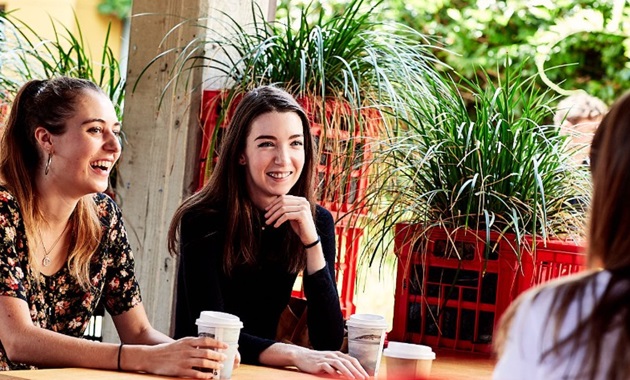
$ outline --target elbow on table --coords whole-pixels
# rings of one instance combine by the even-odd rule
[[[28,352],[26,347],[24,347],[24,340],[19,337],[20,334],[10,334],[13,336],[7,337],[5,336],[1,343],[4,349],[6,356],[8,360],[14,363],[28,363],[29,361]]]

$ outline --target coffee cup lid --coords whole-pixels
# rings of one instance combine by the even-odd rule
[[[367,328],[378,328],[387,329],[388,325],[383,316],[375,314],[354,314],[346,321],[347,326]]]
[[[387,348],[385,349],[383,353],[385,356],[405,359],[411,359],[434,360],[436,356],[431,347],[423,345],[413,344],[398,342],[392,342],[390,341]]]
[[[242,328],[244,324],[240,321],[239,317],[229,313],[214,311],[202,311],[199,318],[196,320],[196,324],[200,326],[216,327],[233,328]]]

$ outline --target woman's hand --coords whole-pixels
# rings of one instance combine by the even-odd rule
[[[288,220],[293,230],[300,238],[303,244],[306,245],[316,241],[318,237],[311,209],[311,205],[305,198],[288,195],[283,195],[277,197],[274,201],[265,208],[265,214],[266,224],[277,228]]]
[[[131,351],[128,356],[124,354],[126,349],[133,350],[134,346],[124,346],[120,367],[124,370],[138,370],[160,375],[205,379],[211,379],[213,375],[212,371],[224,367],[222,362],[226,359],[226,355],[215,350],[220,349],[226,349],[227,345],[209,337],[186,337],[171,343],[165,343],[153,346],[144,346],[147,355],[136,355]],[[126,365],[126,359],[131,361],[137,358],[144,362],[141,368],[131,368]],[[228,365],[237,365],[236,362]]]
[[[306,257],[306,273],[310,275],[324,268],[326,264],[321,244],[310,244],[319,240],[312,213],[310,204],[305,198],[288,195],[278,196],[265,210],[266,225],[272,225],[276,228],[288,221],[292,227],[293,231],[297,234],[304,245],[309,245]]]
[[[306,350],[308,351],[296,356],[295,361],[295,366],[301,371],[314,374],[319,374],[342,375],[346,378],[353,379],[365,379],[370,378],[368,374],[363,368],[357,359],[346,354],[336,351],[324,351]]]

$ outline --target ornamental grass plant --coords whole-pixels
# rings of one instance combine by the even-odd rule
[[[406,107],[406,93],[412,91],[425,97],[437,97],[443,85],[437,70],[443,66],[429,51],[436,47],[429,38],[405,26],[394,23],[383,25],[375,23],[369,15],[379,11],[382,1],[370,4],[365,0],[350,0],[341,14],[329,14],[311,4],[290,9],[285,18],[272,21],[266,20],[261,10],[253,2],[251,9],[252,23],[244,24],[226,14],[221,14],[221,18],[186,20],[181,23],[196,23],[202,31],[198,38],[185,45],[167,49],[148,64],[147,68],[156,63],[165,55],[176,54],[176,61],[172,71],[171,85],[182,82],[189,86],[225,89],[216,125],[225,125],[228,113],[243,93],[261,85],[273,84],[286,89],[305,105],[313,123],[318,129],[319,152],[322,158],[321,165],[335,168],[320,178],[320,189],[326,189],[337,202],[346,202],[351,175],[357,166],[357,158],[370,157],[370,152],[364,152],[366,141],[388,129],[390,117]],[[187,83],[192,77],[191,72],[198,69],[208,70],[207,81],[201,84]],[[214,128],[213,136],[205,136],[211,141],[206,162],[212,163],[220,129]],[[209,25],[218,25],[225,31],[218,36]],[[205,176],[209,177],[212,168],[212,164],[206,166]]]
[[[556,98],[550,93],[536,89],[535,76],[524,76],[521,70],[506,63],[502,69],[504,80],[494,83],[488,75],[452,86],[447,95],[439,87],[440,100],[411,92],[407,95],[408,113],[388,137],[375,143],[371,183],[366,198],[374,217],[369,220],[370,234],[374,237],[365,251],[370,262],[382,262],[392,248],[395,226],[400,223],[416,224],[422,226],[413,238],[420,241],[433,226],[455,231],[460,230],[482,231],[488,240],[486,246],[490,250],[490,231],[511,240],[519,262],[524,236],[531,236],[534,242],[554,238],[581,238],[589,200],[590,186],[588,168],[574,164],[566,136],[561,135],[557,126],[551,125]],[[454,241],[452,249],[458,251]]]
[[[50,21],[55,37],[47,38],[39,34],[29,25],[10,12],[0,12],[0,86],[3,90],[0,94],[0,101],[10,103],[21,86],[26,82],[32,79],[44,79],[62,75],[91,80],[102,88],[113,102],[119,117],[121,117],[125,82],[120,70],[120,65],[116,57],[108,45],[110,37],[110,27],[104,37],[103,50],[98,52],[100,56],[98,61],[92,60],[88,44],[84,40],[79,20],[75,17],[76,33],[52,19]]]

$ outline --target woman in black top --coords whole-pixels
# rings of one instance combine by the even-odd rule
[[[327,210],[314,204],[314,146],[307,117],[294,98],[284,91],[269,85],[253,90],[244,96],[236,109],[221,146],[218,162],[209,181],[201,191],[186,200],[175,213],[169,232],[169,248],[172,253],[180,252],[177,298],[175,336],[197,335],[195,320],[203,310],[225,311],[239,316],[244,325],[239,341],[243,362],[277,366],[295,366],[304,372],[339,374],[352,378],[367,378],[367,374],[355,359],[338,351],[343,341],[343,320],[334,278],[335,245],[333,218]],[[303,270],[308,309],[309,338],[315,350],[277,342],[274,338],[281,313],[288,303],[293,285],[298,273]]]

